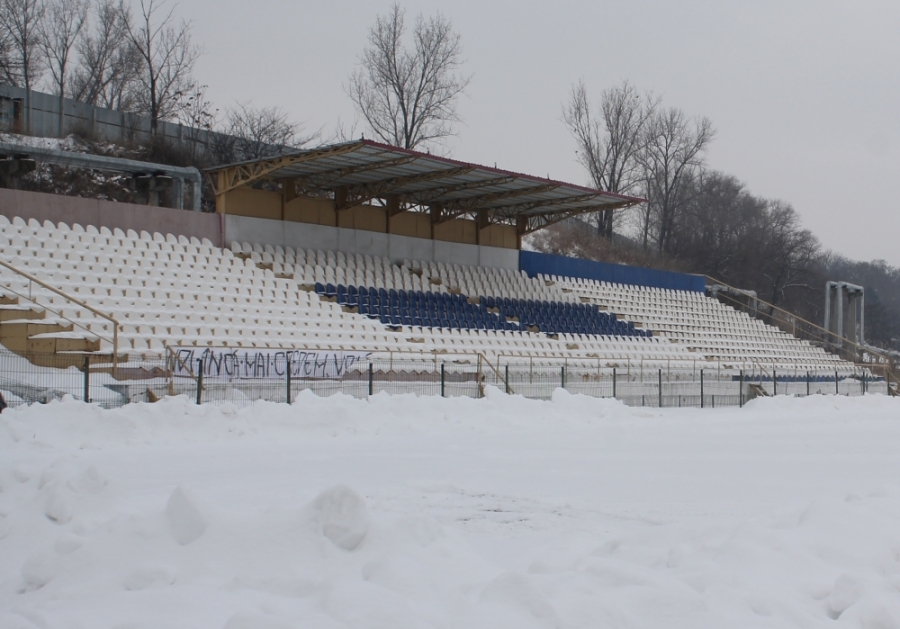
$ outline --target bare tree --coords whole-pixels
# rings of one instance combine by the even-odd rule
[[[136,78],[140,65],[140,59],[135,48],[129,39],[127,26],[131,20],[131,13],[124,0],[96,0],[91,28],[83,30],[76,46],[79,62],[72,76],[70,93],[74,99],[94,105],[121,110],[130,110],[134,108]]]
[[[711,121],[705,117],[690,121],[680,109],[670,108],[665,110],[658,110],[649,120],[645,130],[643,148],[638,157],[643,172],[644,192],[649,201],[642,218],[641,237],[644,248],[648,246],[650,235],[653,230],[657,247],[660,252],[669,251],[670,240],[680,212],[686,201],[687,184],[695,171],[703,165],[703,156],[715,134]]]
[[[41,25],[45,12],[44,0],[0,0],[0,28],[12,49],[10,75],[13,83],[30,90],[39,77],[42,71],[41,57],[39,50],[41,39]]]
[[[135,24],[127,23],[128,35],[135,48],[140,59],[138,110],[150,118],[152,134],[156,133],[159,121],[170,118],[177,112],[180,100],[197,86],[192,74],[194,64],[200,53],[200,48],[191,43],[191,23],[183,20],[176,24],[172,9],[159,20],[157,14],[162,4],[152,0],[140,0],[141,12]]]
[[[658,100],[651,95],[641,96],[633,86],[626,81],[620,85],[604,91],[601,98],[599,112],[595,112],[589,101],[584,83],[580,80],[572,89],[568,104],[564,107],[563,118],[576,141],[578,159],[588,172],[595,187],[608,192],[627,194],[641,183],[641,171],[638,157],[645,139],[645,127],[656,109]],[[615,218],[619,212],[607,211],[597,214],[597,233],[608,238],[612,238]]]
[[[47,7],[44,19],[40,25],[40,48],[43,53],[46,66],[50,70],[52,87],[59,97],[58,135],[62,136],[64,132],[64,99],[66,95],[67,80],[70,72],[70,59],[73,48],[87,18],[90,0],[53,0]]]
[[[14,42],[10,32],[0,23],[0,81],[10,84],[15,85],[19,83],[19,77],[17,59]]]
[[[248,104],[239,104],[227,112],[225,125],[214,149],[215,158],[221,163],[258,159],[280,155],[287,151],[300,148],[320,137],[320,132],[302,136],[302,127],[289,119],[287,113],[277,107],[256,108]]]
[[[457,111],[457,98],[467,86],[471,77],[459,73],[461,61],[460,36],[452,30],[452,24],[440,14],[426,19],[419,14],[413,29],[413,46],[410,50],[403,43],[405,31],[404,10],[395,3],[387,15],[378,17],[369,34],[369,43],[363,53],[360,63],[361,67],[351,75],[346,91],[376,137],[386,143],[410,149],[439,142],[453,135],[453,123],[460,121]]]
[[[765,227],[765,243],[760,253],[759,261],[761,274],[765,281],[770,303],[777,306],[784,301],[785,293],[792,288],[811,288],[805,280],[810,268],[818,256],[820,248],[818,240],[810,231],[801,228],[799,218],[795,210],[788,204],[781,201],[771,201],[768,210],[768,223]]]

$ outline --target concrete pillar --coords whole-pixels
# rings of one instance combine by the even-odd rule
[[[139,204],[146,204],[152,206],[159,206],[159,193],[172,187],[173,181],[172,177],[163,175],[146,175],[135,175],[135,202]]]
[[[184,197],[185,183],[183,178],[172,178],[172,187],[173,207],[176,209],[184,209]]]

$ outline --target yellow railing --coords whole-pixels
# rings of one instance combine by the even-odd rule
[[[28,295],[21,293],[7,284],[4,289],[45,309],[50,311],[71,324],[84,330],[89,334],[111,342],[113,346],[113,372],[115,373],[118,360],[118,333],[120,325],[116,319],[107,313],[102,312],[80,300],[67,294],[55,287],[24,271],[15,267],[0,259],[0,266],[8,269],[29,281]],[[95,315],[112,323],[112,338],[106,338],[101,335],[91,331],[84,325],[64,315],[47,304],[41,304],[34,298],[32,288],[34,284],[46,289]]]
[[[705,277],[708,283],[720,285],[739,293],[744,294],[757,301],[757,311],[762,304],[768,311],[768,316],[772,319],[791,325],[790,333],[797,338],[803,340],[815,340],[827,345],[834,345],[849,346],[853,348],[855,356],[860,356],[865,352],[878,359],[877,365],[885,371],[887,377],[893,377],[895,381],[900,381],[900,377],[895,373],[895,361],[888,353],[869,346],[864,346],[848,338],[841,337],[819,325],[802,318],[791,312],[757,297],[751,296],[748,291],[736,288],[716,278],[707,275]],[[742,303],[727,293],[719,292],[718,296],[728,301],[730,305],[740,310],[748,306]],[[812,331],[805,333],[811,338],[804,338],[804,326]],[[861,363],[862,366],[870,368],[874,365],[870,363]],[[776,325],[784,332],[790,332]]]

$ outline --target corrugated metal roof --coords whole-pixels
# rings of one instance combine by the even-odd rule
[[[293,179],[303,190],[340,191],[354,199],[398,197],[407,203],[440,207],[462,214],[487,209],[494,217],[506,219],[548,213],[586,212],[625,207],[639,203],[642,199],[610,193],[573,184],[477,165],[364,140],[305,150],[273,158],[208,169],[211,175],[225,171],[239,174],[230,179],[232,188],[262,180]]]

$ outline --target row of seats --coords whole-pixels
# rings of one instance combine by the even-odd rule
[[[339,304],[357,308],[358,312],[392,327],[409,326],[490,330],[526,330],[554,336],[561,334],[636,336],[650,336],[644,331],[635,329],[633,323],[616,320],[615,316],[585,305],[504,298],[482,297],[474,300],[461,294],[413,292],[340,285],[336,286],[317,283],[316,292],[327,297],[334,297]]]
[[[573,291],[579,298],[602,307],[614,310],[625,317],[640,321],[660,335],[687,346],[713,360],[740,363],[749,367],[760,366],[770,367],[802,365],[812,368],[848,367],[848,363],[822,349],[766,324],[698,292],[631,286],[580,278],[552,276],[539,276],[546,283]]]
[[[735,369],[776,356],[775,346],[784,350],[780,364],[813,369],[822,364],[819,357],[786,342],[781,333],[749,321],[734,322],[734,312],[701,295],[608,286],[566,278],[529,277],[518,271],[409,260],[393,262],[382,257],[243,243],[220,249],[208,241],[177,236],[13,219],[11,223],[0,217],[0,245],[5,259],[118,319],[123,325],[119,339],[130,352],[158,352],[175,345],[364,350],[395,355],[473,355],[476,351],[492,359],[515,358],[547,364],[657,368],[696,368],[697,364]],[[109,324],[46,290],[32,287],[34,299],[67,319],[77,320],[102,339],[102,351],[109,351]],[[24,288],[19,277],[0,270],[1,283]]]

